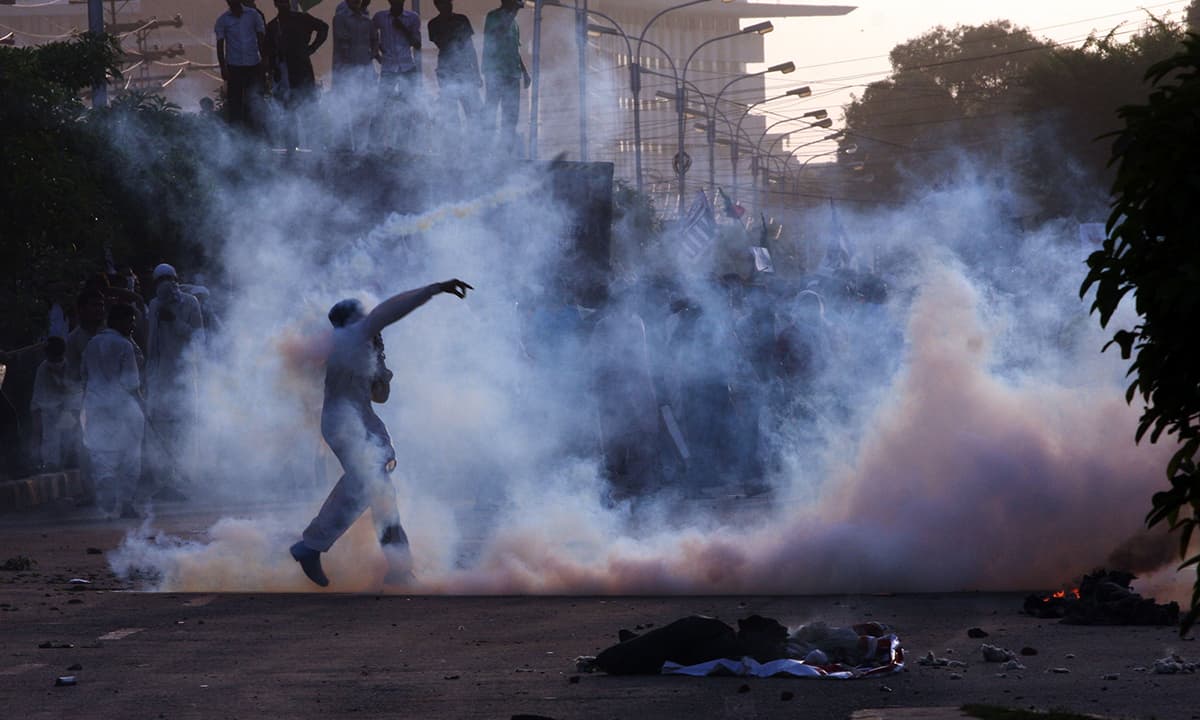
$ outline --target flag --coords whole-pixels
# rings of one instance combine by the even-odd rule
[[[765,247],[752,246],[750,249],[754,259],[756,272],[773,273],[774,269],[770,254],[769,249]]]
[[[836,268],[848,268],[853,260],[854,252],[853,243],[841,222],[832,199],[830,199],[831,216],[830,229],[832,237],[826,259],[830,266]]]
[[[680,224],[680,233],[685,251],[690,259],[694,260],[700,257],[711,246],[716,234],[716,225],[711,206],[704,191],[700,189]]]
[[[718,188],[717,191],[723,203],[725,215],[730,218],[740,220],[745,213],[745,208],[739,204],[735,204],[721,188]]]

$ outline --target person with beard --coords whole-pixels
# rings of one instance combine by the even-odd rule
[[[282,102],[285,110],[283,137],[286,149],[298,148],[300,141],[301,115],[309,111],[306,106],[313,100],[316,92],[315,74],[310,58],[326,41],[329,31],[329,24],[309,14],[292,10],[289,0],[273,0],[278,14],[267,24],[264,49],[268,65],[273,74],[275,94]]]
[[[140,517],[134,505],[137,482],[141,468],[141,450],[145,421],[141,405],[141,379],[138,367],[138,351],[131,338],[137,317],[134,309],[127,305],[115,305],[108,311],[108,326],[89,342],[84,352],[82,369],[83,387],[84,443],[88,450],[95,484],[97,505],[111,520],[117,517],[132,519]]]
[[[439,100],[443,108],[443,117],[457,120],[460,105],[468,127],[475,124],[482,108],[478,90],[483,84],[472,38],[474,31],[468,17],[454,12],[453,0],[433,0],[439,12],[427,25],[430,40],[438,47],[438,62],[436,70],[440,91]]]
[[[164,475],[177,474],[182,469],[186,472],[192,459],[188,437],[194,417],[199,371],[195,356],[205,343],[205,327],[201,308],[197,299],[180,288],[174,267],[164,263],[154,269],[155,296],[150,303],[148,315],[149,333],[146,351],[146,375],[147,415],[152,443],[156,451],[152,470]],[[180,499],[178,488],[165,489],[159,499]]]
[[[349,299],[336,303],[327,315],[333,327],[332,349],[327,359],[321,425],[322,436],[341,464],[344,472],[301,537],[289,550],[311,582],[323,587],[330,583],[321,566],[321,557],[370,506],[377,534],[389,566],[384,584],[403,584],[412,581],[412,560],[407,536],[400,522],[396,493],[390,474],[397,466],[389,431],[370,405],[387,401],[391,374],[384,362],[382,330],[411,313],[439,293],[449,293],[463,299],[472,286],[456,278],[396,295],[379,304],[368,315],[359,300]]]

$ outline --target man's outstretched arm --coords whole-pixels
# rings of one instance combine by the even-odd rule
[[[364,322],[364,330],[368,337],[376,335],[389,325],[401,319],[436,295],[442,293],[449,293],[461,298],[465,298],[467,290],[473,290],[472,286],[458,279],[453,279],[405,292],[391,297],[377,305],[367,316]]]

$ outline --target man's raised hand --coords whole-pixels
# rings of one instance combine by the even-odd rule
[[[472,286],[458,279],[453,279],[438,283],[439,292],[453,294],[460,298],[465,298],[468,290],[474,290]]]

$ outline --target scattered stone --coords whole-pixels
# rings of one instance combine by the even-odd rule
[[[780,697],[781,701],[791,701],[794,697],[794,693],[790,691],[783,691]]]
[[[1075,659],[1076,655],[1073,653],[1067,653],[1065,656],[1066,659]]]
[[[41,649],[70,649],[74,648],[74,645],[67,643],[56,643],[52,641],[44,641],[37,646]]]
[[[892,693],[893,689],[890,687],[886,685],[881,685],[880,687],[880,691],[883,692],[888,693]]]
[[[1114,681],[1120,679],[1120,673],[1110,673],[1103,676],[1103,679],[1109,681]]]
[[[963,679],[963,675],[962,675],[958,673],[951,673],[948,677],[952,680],[959,680]]]
[[[82,664],[76,663],[67,668],[67,670],[72,672],[79,671],[83,669]]]
[[[1055,667],[1049,669],[1048,672],[1056,674],[1068,674],[1071,672],[1070,669],[1063,667]]]
[[[8,559],[0,566],[0,570],[15,572],[21,572],[31,570],[37,562],[23,555],[19,555]]]
[[[68,584],[73,585],[82,585],[91,584],[91,581],[86,579],[80,578],[73,578],[68,581]]]
[[[75,676],[58,676],[54,684],[56,686],[74,686],[77,684],[77,680]]]
[[[742,694],[748,693],[752,690],[748,684],[743,684],[738,688],[737,693]]]
[[[967,632],[968,637],[974,639],[980,639],[984,638],[989,637],[989,633],[978,627],[972,627]]]
[[[918,664],[926,666],[941,667],[966,668],[967,664],[964,662],[941,657],[936,657],[931,650],[925,657],[918,659]]]
[[[1004,663],[1002,667],[1004,671],[1019,671],[1027,669],[1024,665],[1014,658]]]
[[[1023,656],[1035,656],[1038,654],[1038,650],[1034,648],[1029,646],[1021,647],[1020,654]]]
[[[1007,649],[987,644],[981,644],[980,649],[984,660],[988,662],[1001,663],[1014,659],[1015,655],[1013,652]]]
[[[1154,674],[1167,674],[1194,673],[1200,669],[1200,663],[1190,663],[1186,661],[1180,656],[1175,653],[1167,657],[1161,658],[1155,661],[1153,667]]]
[[[597,671],[596,656],[579,656],[575,658],[575,666],[577,672],[586,673],[593,673]]]

